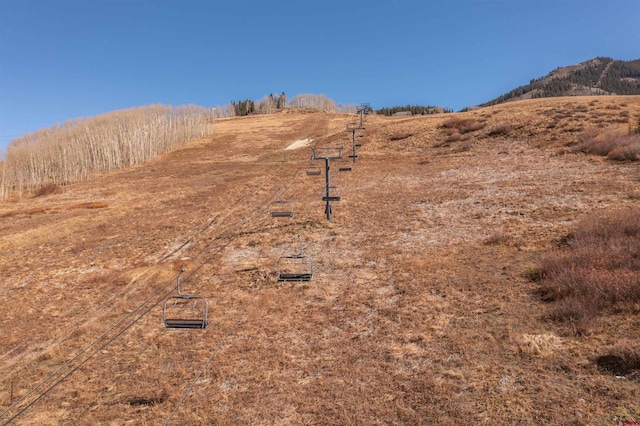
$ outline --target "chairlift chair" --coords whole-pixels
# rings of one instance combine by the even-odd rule
[[[335,186],[331,186],[327,189],[329,189],[329,196],[327,196],[326,189],[323,192],[322,200],[325,201],[340,201],[341,199],[340,192],[340,188],[339,188]]]
[[[350,164],[346,162],[346,159],[344,159],[340,161],[341,165],[340,163],[338,170],[340,172],[352,171],[352,166],[347,164]]]
[[[277,264],[278,272],[277,278],[279,282],[307,282],[312,280],[313,274],[313,264],[311,259],[303,254],[302,249],[302,240],[298,234],[298,238],[300,241],[300,251],[297,253],[280,257]]]
[[[207,299],[201,296],[193,296],[181,293],[180,275],[186,270],[181,269],[178,275],[176,288],[178,295],[168,297],[165,301],[163,312],[163,322],[166,328],[177,329],[203,329],[208,327],[208,303]]]
[[[306,170],[306,174],[309,176],[318,176],[322,174],[321,169],[319,166],[313,165],[309,165]]]
[[[276,201],[269,206],[269,210],[271,217],[278,218],[289,218],[293,217],[294,210],[293,203],[289,201],[283,200],[277,197]]]

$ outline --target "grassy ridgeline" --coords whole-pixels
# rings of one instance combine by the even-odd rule
[[[72,120],[60,125],[35,132],[13,140],[7,150],[5,160],[0,166],[0,198],[6,198],[12,194],[20,196],[46,185],[65,184],[87,179],[92,172],[114,169],[141,163],[180,146],[191,139],[204,136],[208,131],[211,118],[208,109],[191,105],[175,107],[163,105],[152,105],[115,111],[89,118]]]

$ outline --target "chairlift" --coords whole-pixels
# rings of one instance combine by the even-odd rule
[[[345,160],[347,159],[344,159],[340,161],[341,165],[339,166],[338,171],[341,172],[352,171],[352,166],[348,164]]]
[[[302,240],[298,234],[298,238],[300,242],[300,249],[299,253],[289,255],[280,257],[277,264],[278,272],[277,278],[279,282],[306,282],[311,281],[313,274],[313,264],[311,258],[303,255],[302,244]]]
[[[271,217],[278,218],[289,218],[293,217],[294,208],[292,202],[284,200],[282,200],[276,195],[276,201],[272,203],[269,207],[269,212]]]
[[[309,176],[318,176],[322,174],[322,170],[320,166],[313,165],[309,165],[306,170],[306,174]]]
[[[325,201],[340,201],[341,199],[340,192],[340,188],[333,186],[327,187],[328,191],[327,192],[323,192],[322,200]]]
[[[178,275],[176,288],[177,292],[176,296],[168,297],[165,301],[163,312],[163,322],[166,328],[179,329],[203,329],[208,327],[208,302],[203,296],[193,296],[181,293],[181,289],[180,276],[186,269],[181,269]]]

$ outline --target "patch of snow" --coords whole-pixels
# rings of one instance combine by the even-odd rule
[[[292,150],[297,149],[308,146],[310,143],[311,145],[312,139],[310,138],[304,138],[306,139],[301,139],[296,141],[285,148],[285,150]]]

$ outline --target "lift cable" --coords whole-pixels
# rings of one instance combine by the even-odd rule
[[[135,319],[106,341],[86,358],[43,391],[33,400],[2,424],[7,425],[17,418],[48,393],[90,360],[99,352],[114,341],[134,325],[174,291],[173,287],[158,300],[145,310]],[[0,414],[0,419],[19,404],[86,352],[111,332],[117,328],[164,290],[173,282],[173,278],[115,324],[66,362],[17,401]],[[184,400],[226,339],[233,331],[240,320],[263,286],[262,282],[231,327],[185,394],[174,411],[167,420],[168,422]],[[188,280],[217,254],[227,247],[241,233],[237,233],[235,236],[231,236],[226,243],[193,270],[183,281]],[[256,206],[253,212],[243,218],[242,222],[251,222],[248,218],[255,214],[267,203],[268,199]],[[214,241],[221,238],[225,233],[221,232],[219,236],[215,238],[205,246],[196,260],[203,256]],[[286,186],[283,192],[289,188],[303,168],[298,168]],[[205,227],[200,230],[197,235],[201,234],[215,222],[216,216]],[[248,195],[245,194],[233,203],[236,204]],[[193,240],[192,236],[178,250]],[[169,258],[165,255],[160,262]],[[317,127],[318,119],[313,127]]]
[[[48,376],[35,386],[19,399],[0,414],[0,419],[6,415],[11,410],[21,403],[73,362],[79,358],[85,353],[109,334],[118,328],[124,322],[131,317],[151,300],[165,290],[172,283],[175,278],[171,278],[170,280],[140,304],[82,349],[75,355],[64,363]],[[198,234],[198,236],[211,226],[217,217],[217,216],[207,224]],[[206,251],[211,244],[215,239],[206,246],[201,253],[194,261],[197,261]],[[235,201],[233,205],[237,204],[247,196],[246,193]],[[173,289],[163,296],[161,300],[164,300],[173,290]],[[193,237],[188,239],[184,246],[193,239]],[[11,418],[9,422],[16,418],[17,415]],[[195,270],[186,278],[188,279],[195,271]],[[43,395],[42,393],[36,400],[40,399]],[[166,257],[159,262],[165,261]],[[23,409],[18,415],[25,411]],[[54,386],[60,383],[56,382]],[[67,377],[65,375],[62,380]]]
[[[207,361],[188,387],[174,409],[162,425],[165,426],[169,424],[176,412],[177,412],[202,376],[226,340],[233,332],[248,309],[261,290],[264,284],[264,280],[258,287],[237,317],[235,321],[222,338]],[[299,174],[303,171],[304,167],[300,167],[296,171],[293,176],[285,186],[277,189],[276,194],[286,192],[296,179]]]
[[[163,300],[167,298],[174,290],[173,285],[174,278],[172,278],[144,301],[121,319],[109,329],[102,334],[32,389],[26,394],[0,414],[1,418],[59,373],[109,334],[115,330],[128,319],[131,317],[170,285],[171,289],[167,291],[154,303],[134,320],[110,338],[86,358],[43,391],[33,400],[6,421],[3,425],[7,425],[17,418],[54,388],[80,368],[94,356],[135,324],[154,308]],[[189,273],[182,282],[187,281],[216,255],[231,244],[237,235],[231,236],[226,243],[213,253],[204,261]],[[240,222],[251,222],[252,216],[258,217],[258,213],[271,197],[271,196],[256,207],[253,212],[243,218]],[[196,260],[200,258],[204,255],[215,240],[223,238],[223,232],[218,236],[205,246]],[[205,230],[214,222],[211,222],[201,230]],[[248,195],[245,194],[236,201],[238,202]],[[228,228],[232,229],[238,227],[230,225]]]
[[[169,424],[174,415],[178,410],[204,373],[217,353],[219,351],[226,340],[235,329],[246,312],[264,285],[264,280],[258,287],[237,317],[235,321],[221,340],[207,361],[196,376],[192,382],[185,391],[182,397],[163,424],[165,426]]]

